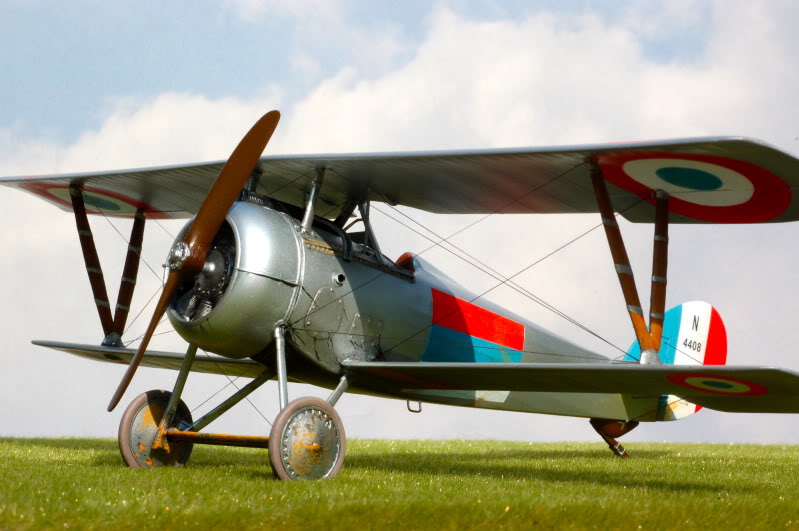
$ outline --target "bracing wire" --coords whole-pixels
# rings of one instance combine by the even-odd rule
[[[431,241],[432,245],[419,252],[418,256],[438,246],[477,268],[498,281],[494,286],[475,297],[468,302],[472,302],[501,286],[507,284],[513,289],[596,337],[622,353],[627,352],[594,332],[584,325],[540,299],[536,300],[535,296],[525,290],[519,291],[519,287],[516,283],[506,284],[511,280],[574,243],[600,227],[601,223],[595,226],[543,257],[534,262],[508,278],[504,278],[496,272],[492,273],[488,271],[489,268],[449,241],[455,236],[483,221],[493,215],[500,213],[511,205],[520,201],[525,197],[563,177],[580,165],[575,165],[542,184],[534,187],[522,196],[513,199],[498,209],[474,221],[446,238],[439,236],[431,231],[440,241],[435,241],[382,211],[377,210],[391,219]],[[324,305],[312,311],[308,315],[315,313],[336,302],[342,298],[364,287],[386,273],[382,273],[361,284]],[[409,341],[433,325],[429,325],[420,329],[385,350],[391,350]],[[445,246],[445,244],[454,248],[476,262],[472,263]],[[307,316],[304,316],[289,324],[293,327]],[[630,206],[626,210],[635,206],[643,200],[639,198],[638,202]],[[549,353],[554,356],[565,356],[561,354]]]
[[[468,263],[498,282],[494,286],[484,291],[468,302],[472,302],[484,296],[499,287],[505,285],[604,342],[610,346],[624,353],[625,351],[549,303],[513,281],[517,277],[601,227],[601,223],[589,229],[550,253],[540,258],[509,277],[505,277],[489,266],[453,243],[453,238],[501,211],[511,204],[520,200],[520,198],[513,200],[507,205],[474,221],[447,237],[443,237],[424,227],[433,237],[428,236],[392,215],[378,208],[376,210],[388,218],[432,242],[432,245],[416,254],[420,255],[434,248],[438,247]],[[203,402],[203,405],[230,385],[238,389],[233,380],[218,365],[218,369],[228,380],[228,384]],[[574,169],[573,167],[547,182],[534,188],[527,193],[522,198],[551,183]],[[403,212],[390,206],[393,211],[421,228],[421,224]],[[129,242],[104,212],[100,211],[103,216],[126,243]],[[144,307],[129,324],[126,332],[157,295],[157,290]],[[386,273],[384,272],[352,289],[351,293],[367,285]],[[423,331],[419,330],[414,334],[402,340],[390,348],[395,348]],[[278,190],[308,175],[301,172],[296,178],[278,188]],[[142,259],[148,269],[162,281],[161,277],[146,260]],[[268,422],[266,418],[251,401],[247,399],[253,408]],[[162,224],[157,223],[166,233],[172,235]],[[553,353],[539,353],[534,354],[557,355]],[[580,357],[580,356],[558,355],[566,357]],[[155,335],[162,335],[171,332],[163,332]],[[314,311],[322,310],[323,306]]]
[[[160,284],[145,304],[134,317],[133,319],[128,322],[123,334],[128,332],[137,320],[151,304],[163,288],[163,275],[159,275],[142,255],[141,250],[136,253],[143,264],[159,279]],[[238,391],[239,387],[234,382],[241,376],[238,376],[232,379],[215,360],[213,362],[219,373],[225,376],[229,383],[227,383],[192,410],[193,411],[207,403],[226,389],[231,386]],[[128,239],[102,210],[98,208],[98,211],[113,229],[125,243],[127,245],[131,244]],[[259,408],[247,397],[244,398],[250,405],[264,420],[270,427],[272,424]],[[173,241],[176,237],[161,223],[155,218],[151,218]],[[169,330],[153,333],[153,337],[166,335],[176,333],[175,330]],[[126,347],[130,346],[143,338],[143,333],[125,344]],[[301,174],[284,187],[305,176]],[[168,318],[164,318],[158,324],[160,327]]]
[[[433,239],[378,208],[374,207],[377,211],[417,234],[427,239],[451,254],[499,282],[492,290],[504,284],[513,290],[578,327],[616,349],[624,352],[622,349],[559,309],[518,284],[511,281],[512,277],[505,277],[495,270],[466,251],[449,241],[454,235],[463,232],[464,228],[449,237],[443,237],[428,228],[423,227],[440,241],[436,243]],[[602,226],[598,224],[557,249],[541,258],[513,276],[518,276],[543,261]],[[418,222],[398,209],[391,207],[393,211],[401,215],[417,225],[422,226]],[[479,298],[489,292],[487,291],[476,298]],[[468,226],[472,226],[484,218]]]

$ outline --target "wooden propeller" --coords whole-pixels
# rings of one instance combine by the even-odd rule
[[[242,188],[246,183],[277,126],[280,116],[279,111],[270,111],[258,120],[240,142],[231,155],[199,209],[193,223],[184,238],[173,246],[168,259],[170,272],[151,320],[139,347],[108,406],[109,413],[116,407],[131,381],[140,363],[155,329],[182,281],[200,272],[203,268],[210,246]]]

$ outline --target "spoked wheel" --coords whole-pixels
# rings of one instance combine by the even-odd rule
[[[346,448],[346,437],[340,417],[333,407],[326,401],[313,397],[303,397],[289,403],[278,415],[272,427],[268,445],[270,462],[273,472],[279,479],[286,480],[331,478],[337,475],[343,465]]]
[[[166,448],[154,450],[152,446],[171,395],[169,391],[153,390],[140,395],[131,402],[121,419],[118,437],[120,451],[124,462],[131,468],[153,468],[163,466],[181,466],[188,462],[193,447],[193,443],[179,442],[170,442]],[[178,405],[171,427],[185,428],[192,424],[192,415],[182,399]]]

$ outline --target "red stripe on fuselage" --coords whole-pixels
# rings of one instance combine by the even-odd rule
[[[432,288],[433,310],[432,324],[437,325],[510,348],[517,350],[524,350],[524,325],[475,305],[452,295]]]

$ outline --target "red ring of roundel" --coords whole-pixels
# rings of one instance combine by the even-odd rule
[[[642,198],[653,204],[655,200],[651,197],[653,190],[633,179],[622,169],[625,163],[634,160],[664,158],[676,160],[688,160],[702,162],[721,166],[737,172],[749,180],[754,185],[753,196],[745,203],[729,206],[712,206],[700,205],[670,196],[669,210],[677,214],[699,220],[718,223],[754,223],[770,221],[780,215],[788,208],[791,198],[791,190],[788,184],[775,174],[759,166],[748,162],[711,155],[659,152],[651,153],[636,153],[624,152],[599,155],[597,160],[607,181]]]
[[[137,209],[141,208],[152,219],[170,219],[169,214],[156,209],[140,201],[125,196],[119,193],[93,187],[83,187],[86,192],[104,195],[117,200],[130,206]],[[54,195],[50,190],[53,189],[68,189],[69,185],[44,181],[32,181],[20,183],[20,187],[25,189],[48,200],[72,209],[72,204]],[[131,218],[134,214],[116,214],[113,212],[104,212],[105,215],[113,217],[124,217]],[[87,208],[88,213],[97,213],[94,210]]]

